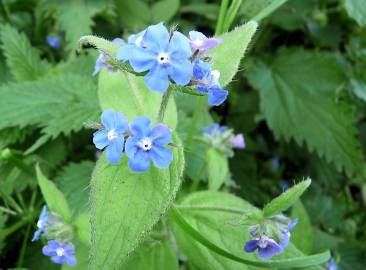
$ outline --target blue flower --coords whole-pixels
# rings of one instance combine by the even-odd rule
[[[190,31],[189,33],[190,45],[193,52],[197,50],[202,53],[208,51],[206,50],[214,48],[218,45],[223,41],[219,38],[207,38],[203,33],[196,31]]]
[[[74,256],[75,251],[74,247],[71,245],[67,243],[61,243],[55,240],[51,240],[43,247],[42,251],[44,255],[51,257],[51,259],[54,263],[58,264],[62,264],[66,263],[71,266],[75,266],[77,261],[75,255]]]
[[[217,106],[221,105],[227,98],[228,94],[228,91],[222,88],[219,82],[220,72],[216,70],[211,70],[211,66],[208,63],[201,60],[197,60],[194,62],[193,73],[194,78],[197,86],[197,91],[200,93],[204,93],[208,94],[208,101],[210,105]]]
[[[40,214],[39,219],[37,223],[37,228],[38,228],[35,232],[33,237],[31,241],[38,241],[40,236],[44,231],[47,225],[48,215],[47,209],[45,205],[44,205]]]
[[[124,135],[128,129],[128,121],[124,114],[120,112],[114,112],[111,108],[102,113],[101,118],[102,123],[104,126],[103,130],[96,131],[93,135],[93,142],[97,149],[101,150],[106,147],[106,155],[107,159],[110,163],[115,164],[119,161],[121,157],[123,152],[124,142]]]
[[[337,270],[338,268],[336,262],[334,258],[331,258],[327,263],[326,268],[327,266],[327,270]]]
[[[129,137],[126,142],[125,151],[129,159],[128,166],[129,164],[130,169],[136,172],[144,172],[150,168],[150,160],[152,160],[155,166],[159,168],[167,168],[173,159],[173,154],[171,150],[163,146],[172,142],[172,137],[171,131],[165,124],[157,124],[152,130],[150,127],[151,122],[149,118],[144,116],[139,116],[134,119],[134,121],[130,123],[130,129],[132,136]]]
[[[61,41],[60,37],[56,36],[49,35],[46,37],[46,41],[49,46],[53,48],[58,49],[61,47]]]
[[[189,41],[184,35],[179,32],[175,31],[170,35],[165,26],[161,23],[148,27],[142,37],[138,36],[134,41],[135,45],[129,46],[123,46],[118,53],[119,59],[123,60],[128,59],[135,72],[148,72],[144,77],[144,81],[151,90],[157,92],[165,92],[169,86],[169,79],[172,79],[177,85],[182,86],[186,85],[190,82],[193,72],[193,66],[189,59],[192,53],[190,48]],[[134,43],[132,38],[131,43]]]
[[[291,235],[291,232],[297,224],[298,223],[298,219],[293,219],[290,224],[285,229],[282,233],[281,242],[280,240],[280,245],[282,248],[286,248],[288,246]]]
[[[128,39],[128,43],[123,46],[118,52],[115,59],[125,62],[128,60],[130,60],[131,54],[135,46],[136,47],[141,47],[142,39],[146,31],[145,29],[137,34],[135,34],[131,35]]]
[[[220,135],[229,129],[225,126],[220,126],[219,124],[215,123],[204,129],[204,133],[205,135],[214,136]]]
[[[100,53],[98,58],[96,61],[93,74],[92,75],[94,76],[99,73],[102,68],[104,67],[111,71],[113,70],[113,67],[109,64],[107,63],[108,55],[101,51],[98,52]],[[120,38],[116,38],[112,40],[112,42],[121,46],[125,44],[125,42]]]
[[[258,250],[259,257],[262,259],[269,259],[275,255],[283,252],[284,251],[282,247],[272,239],[265,236],[261,236],[260,238],[257,238],[253,240],[249,240],[245,245],[244,247],[244,251],[249,253]]]

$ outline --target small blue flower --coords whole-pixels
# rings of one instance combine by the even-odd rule
[[[128,129],[128,121],[124,114],[120,112],[114,112],[111,108],[102,113],[101,118],[102,123],[104,126],[103,130],[96,131],[93,135],[93,142],[97,149],[101,150],[106,147],[106,158],[110,163],[115,164],[119,161],[121,157],[123,152],[124,142],[124,135]]]
[[[139,36],[133,41],[135,37],[131,40],[132,46],[123,46],[118,53],[118,58],[122,60],[128,59],[135,72],[148,72],[144,77],[145,84],[153,91],[161,93],[166,91],[169,86],[169,79],[172,79],[177,85],[182,86],[186,85],[190,82],[193,72],[193,66],[189,59],[192,53],[190,48],[189,41],[184,35],[176,31],[170,35],[165,26],[161,23],[148,27],[142,37]]]
[[[47,210],[46,205],[44,205],[40,214],[39,219],[37,223],[37,228],[38,228],[35,232],[33,237],[31,241],[38,241],[40,236],[44,231],[47,225],[48,215],[48,214]]]
[[[49,46],[53,48],[58,49],[61,47],[61,40],[59,36],[48,35],[46,38],[46,41]]]
[[[298,219],[295,219],[291,221],[291,222],[288,226],[282,233],[281,242],[280,240],[280,245],[282,248],[286,248],[288,246],[291,235],[291,232],[298,223]]]
[[[98,52],[100,53],[98,58],[96,61],[93,74],[92,75],[94,76],[98,74],[103,67],[107,68],[110,71],[114,70],[113,69],[113,67],[109,64],[107,62],[108,57],[104,52],[100,51]],[[125,44],[125,42],[120,38],[116,38],[112,40],[112,42],[121,46]]]
[[[77,260],[74,254],[75,250],[73,246],[67,243],[61,243],[55,240],[51,240],[43,247],[42,251],[44,255],[51,257],[51,259],[54,263],[58,264],[62,264],[66,263],[71,266],[75,266],[77,261]]]
[[[258,253],[260,258],[263,259],[269,259],[275,255],[283,252],[284,251],[282,247],[272,239],[265,236],[261,236],[260,238],[255,238],[257,239],[250,240],[246,243],[244,247],[244,251],[249,253],[253,252],[258,249]]]
[[[338,268],[336,262],[334,258],[331,258],[327,263],[326,268],[327,266],[327,270],[337,270]]]
[[[216,70],[211,70],[211,66],[208,63],[201,60],[197,60],[194,62],[193,73],[194,79],[196,80],[197,90],[200,93],[204,93],[208,94],[208,101],[210,105],[217,106],[221,105],[227,98],[228,95],[228,91],[222,88],[219,82],[220,72]]]
[[[208,127],[204,129],[204,133],[205,135],[214,136],[220,135],[229,129],[225,126],[220,126],[219,124],[215,123],[213,124],[212,124]]]
[[[129,164],[130,169],[136,172],[144,172],[150,168],[150,160],[152,160],[155,166],[159,168],[167,168],[173,159],[173,154],[171,150],[163,145],[171,143],[172,139],[171,130],[165,124],[157,124],[152,130],[150,126],[151,122],[149,118],[144,116],[140,116],[135,118],[133,122],[130,123],[130,130],[132,134],[126,141],[125,152],[129,159],[128,166]]]
[[[131,35],[128,39],[128,43],[123,46],[123,50],[122,47],[118,52],[116,56],[116,59],[124,62],[130,60],[131,54],[134,48],[137,47],[141,47],[142,40],[146,30],[144,30],[136,34]]]
[[[207,51],[208,50],[214,48],[222,42],[223,41],[219,38],[207,38],[203,33],[196,31],[190,31],[189,34],[190,43],[192,51],[194,52],[197,50],[202,53]]]

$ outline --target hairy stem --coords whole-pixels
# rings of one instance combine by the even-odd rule
[[[167,107],[171,93],[172,90],[170,86],[164,94],[163,94],[160,106],[158,115],[157,122],[160,123],[164,122],[164,118]]]

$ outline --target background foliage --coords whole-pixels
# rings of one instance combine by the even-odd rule
[[[223,106],[204,111],[195,119],[191,119],[197,106],[195,97],[175,93],[175,104],[169,104],[168,124],[176,129],[185,146],[185,171],[182,185],[176,199],[179,215],[213,242],[238,256],[242,255],[242,242],[236,242],[237,232],[246,235],[247,227],[234,225],[218,226],[233,218],[232,214],[223,213],[209,214],[195,208],[220,205],[231,208],[258,211],[253,205],[261,208],[286,188],[307,176],[313,180],[310,188],[287,213],[302,220],[292,234],[293,246],[282,256],[291,258],[330,249],[341,270],[365,269],[366,195],[364,150],[366,146],[366,5],[363,0],[253,0],[233,1],[226,20],[216,28],[220,6],[218,1],[189,0],[131,1],[69,0],[65,1],[19,0],[3,0],[0,7],[0,149],[0,268],[58,269],[41,252],[41,243],[29,243],[43,202],[55,200],[61,216],[75,226],[78,269],[87,269],[90,238],[89,207],[90,178],[98,155],[91,141],[92,131],[84,128],[85,124],[97,120],[102,109],[113,107],[119,109],[118,99],[129,100],[128,92],[113,92],[115,88],[137,88],[143,101],[148,100],[142,107],[146,114],[152,114],[158,96],[146,98],[146,90],[136,76],[114,77],[104,70],[98,78],[91,76],[98,53],[93,50],[76,54],[77,42],[82,35],[93,34],[107,38],[126,37],[152,24],[163,21],[172,26],[177,24],[182,33],[196,28],[209,35],[225,32],[252,19],[259,21],[259,27],[233,80],[229,85],[229,101]],[[124,263],[124,269],[204,269],[210,263],[211,269],[236,269],[244,265],[213,252],[194,240],[177,223],[164,221],[174,219],[176,213],[172,212],[157,223],[150,235],[143,239],[121,238],[125,243],[122,249],[127,255],[132,247],[139,247]],[[225,160],[198,140],[193,141],[211,121],[220,122],[245,135],[247,148],[236,152],[233,158]],[[151,171],[151,186],[162,191],[148,194],[157,200],[162,210],[173,200],[165,189],[169,178],[166,174],[180,174],[183,169],[173,163],[169,173]],[[57,50],[48,46],[45,39],[48,34],[59,35],[63,46]],[[239,61],[245,46],[244,42],[227,51],[228,56]],[[227,85],[234,74],[225,71],[225,61],[218,64]],[[124,111],[130,119],[138,109],[132,105]],[[99,248],[114,237],[105,233]],[[104,220],[97,218],[94,225],[105,229]],[[133,183],[144,179],[131,179],[128,172],[122,172]],[[178,189],[179,183],[169,183],[171,190]],[[148,206],[131,202],[138,210]],[[122,203],[128,194],[117,193]],[[190,132],[194,120],[198,128]],[[90,209],[98,217],[98,207]],[[99,161],[96,172],[104,165]],[[106,190],[98,196],[110,195]],[[136,194],[144,194],[143,190],[136,190]]]

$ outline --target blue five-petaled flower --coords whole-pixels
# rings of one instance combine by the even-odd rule
[[[38,241],[40,236],[44,231],[47,225],[48,215],[48,214],[47,210],[46,205],[44,205],[40,214],[39,219],[37,223],[37,228],[38,228],[35,232],[33,237],[31,241]]]
[[[167,168],[170,164],[173,158],[173,154],[171,150],[163,145],[171,143],[172,139],[172,134],[170,128],[163,124],[159,124],[152,128],[150,127],[151,123],[148,117],[140,116],[135,118],[133,122],[130,123],[130,131],[132,135],[127,139],[125,149],[126,154],[129,159],[128,166],[129,164],[130,169],[136,172],[144,172],[150,168],[150,160],[152,160],[155,166],[159,168]]]
[[[75,250],[73,246],[67,243],[62,243],[55,240],[51,240],[43,247],[42,251],[44,255],[51,257],[51,259],[54,263],[58,264],[62,264],[66,263],[71,266],[75,266],[77,261],[77,260],[74,254]]]
[[[170,33],[162,23],[150,26],[144,31],[129,39],[129,45],[121,47],[116,59],[124,61],[128,60],[135,72],[148,72],[144,77],[144,81],[151,90],[162,93],[166,91],[169,86],[169,79],[173,80],[178,86],[185,86],[190,82],[193,71],[193,66],[190,60],[192,54],[189,41],[184,35],[177,31]]]
[[[124,138],[125,134],[128,129],[128,121],[126,117],[120,112],[115,112],[110,109],[102,113],[101,119],[104,129],[97,131],[93,134],[93,141],[96,147],[101,150],[106,147],[106,158],[110,163],[115,164],[119,161],[123,153],[124,143]]]
[[[252,240],[250,240],[245,244],[244,249],[247,252],[253,252],[258,249],[258,253],[260,258],[263,259],[269,259],[273,256],[275,255],[283,252],[283,247],[280,245],[274,240],[264,235],[260,237]]]

